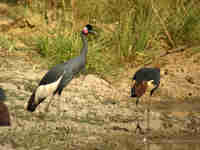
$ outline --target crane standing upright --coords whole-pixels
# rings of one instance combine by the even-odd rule
[[[9,112],[7,107],[3,102],[6,98],[4,90],[1,88],[0,89],[0,126],[10,126],[11,125],[10,121],[10,117]]]
[[[34,90],[28,102],[27,109],[28,111],[33,112],[34,112],[38,105],[45,100],[48,96],[52,96],[45,110],[48,111],[49,106],[52,99],[55,94],[57,94],[60,96],[65,86],[72,80],[74,76],[80,72],[83,68],[85,68],[88,48],[88,44],[86,36],[89,34],[97,34],[95,33],[97,32],[93,31],[93,27],[89,24],[83,28],[83,29],[80,35],[83,43],[83,46],[81,50],[81,54],[80,55],[65,62],[60,64],[58,64],[48,71],[45,75],[40,82],[38,87]]]
[[[136,72],[133,77],[133,83],[131,89],[131,97],[136,97],[136,106],[138,105],[140,97],[144,95],[148,88],[149,90],[150,88],[150,96],[152,96],[155,90],[159,87],[160,81],[160,68],[161,67],[157,66],[153,68],[142,68],[137,71]],[[150,114],[150,108],[151,102],[150,100],[149,105],[147,111],[147,129],[150,129],[150,117],[149,112]],[[141,129],[138,123],[136,129]]]

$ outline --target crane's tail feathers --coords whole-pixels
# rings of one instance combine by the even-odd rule
[[[137,97],[136,93],[135,92],[135,87],[132,87],[131,90],[131,97]]]
[[[45,98],[40,98],[37,103],[35,99],[36,89],[32,94],[28,102],[27,109],[28,111],[33,112],[35,111],[37,107]]]
[[[31,96],[28,102],[27,109],[28,111],[33,112],[34,112],[37,106],[36,104],[35,106],[35,91],[34,91]]]
[[[136,97],[137,96],[135,92],[135,87],[136,81],[134,80],[132,80],[131,87],[131,97]]]

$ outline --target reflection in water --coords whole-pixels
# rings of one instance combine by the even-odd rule
[[[191,142],[191,143],[183,141],[183,142],[180,141],[176,143],[171,142],[167,143],[169,142],[165,143],[149,143],[145,144],[145,150],[200,150],[200,142],[194,143],[196,142]]]

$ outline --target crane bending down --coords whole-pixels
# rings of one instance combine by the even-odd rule
[[[131,89],[131,97],[136,97],[136,106],[138,105],[140,97],[146,93],[147,89],[150,89],[150,96],[152,96],[155,90],[159,87],[160,81],[160,67],[156,67],[154,68],[142,68],[137,71],[133,77],[133,83]],[[149,105],[147,112],[148,112],[147,121],[147,129],[149,129],[150,120],[149,113],[150,112]],[[136,130],[139,129],[141,131],[139,124],[137,124]],[[151,100],[149,104],[150,106],[151,104]]]
[[[1,88],[0,89],[0,126],[10,126],[11,125],[10,121],[10,117],[9,112],[7,107],[3,102],[6,98],[4,90]]]
[[[34,90],[28,102],[27,110],[31,112],[34,112],[38,105],[42,102],[49,96],[51,95],[52,96],[51,100],[56,93],[60,96],[64,88],[73,78],[76,74],[77,74],[85,67],[86,63],[86,58],[88,49],[88,45],[86,36],[89,34],[96,34],[96,32],[92,29],[93,27],[89,24],[83,28],[83,29],[80,35],[81,35],[83,46],[81,50],[81,54],[80,55],[73,58],[68,61],[61,64],[59,64],[54,67],[47,72],[40,82],[38,87]],[[51,99],[46,107],[46,111],[48,111],[49,103],[50,105]]]

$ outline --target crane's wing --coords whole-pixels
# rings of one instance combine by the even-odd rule
[[[57,65],[47,72],[43,78],[41,80],[39,84],[40,85],[44,85],[52,83],[56,81],[60,78],[61,74],[62,76],[64,72],[64,64],[59,64]]]
[[[145,76],[145,72],[149,69],[147,68],[142,68],[138,70],[137,70],[134,75],[132,79],[132,80],[136,80],[140,81],[141,79],[141,81],[145,78],[144,74]]]
[[[139,70],[138,70],[133,77],[133,80],[137,80],[138,82],[142,82],[144,80],[148,81],[150,80],[154,80],[154,83],[157,84],[159,83],[160,79],[160,70],[155,68],[143,68]]]
[[[69,70],[65,70],[63,74],[63,76],[60,82],[59,83],[57,88],[55,92],[54,93],[54,94],[58,92],[59,96],[60,95],[64,87],[68,84],[69,84],[69,83],[73,78],[73,72]]]

